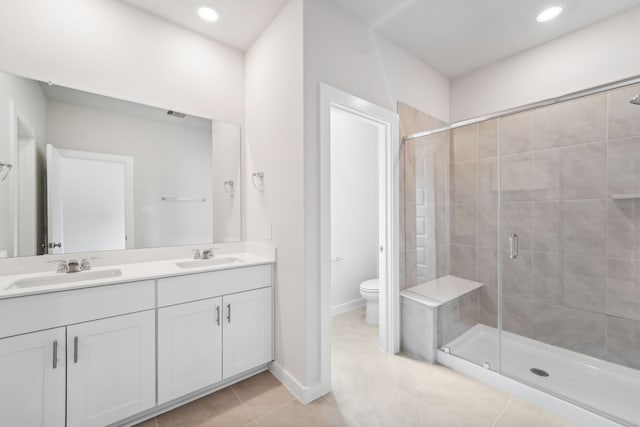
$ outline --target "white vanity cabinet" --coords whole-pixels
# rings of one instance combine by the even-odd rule
[[[177,398],[199,389],[212,385],[222,380],[222,298],[213,298],[158,309],[158,403],[161,404]]]
[[[267,363],[272,360],[272,293],[271,288],[263,288],[225,296],[223,300],[225,311],[223,342],[223,378],[227,379],[257,366]]]
[[[0,426],[65,427],[65,327],[0,339]]]
[[[67,427],[104,426],[128,417],[155,406],[155,312],[153,310],[67,326]]]
[[[272,360],[272,270],[270,265],[257,266],[174,277],[158,280],[158,403],[161,404],[228,379],[266,364]]]
[[[273,358],[273,269],[271,264],[258,264],[133,282],[112,284],[0,299],[0,426],[84,427],[114,425],[132,425],[151,416],[242,379],[265,368]]]
[[[0,338],[0,364],[0,426],[65,426],[65,411],[67,426],[103,426],[120,420],[155,406],[155,281],[141,281],[13,298],[0,299]]]

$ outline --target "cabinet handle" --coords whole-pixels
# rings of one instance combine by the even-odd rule
[[[78,336],[74,337],[74,363],[77,363],[78,361]]]
[[[217,325],[220,325],[220,306],[216,306],[216,321]]]
[[[227,320],[229,324],[231,320],[231,304],[228,304],[227,307]]]
[[[57,360],[58,344],[57,340],[53,342],[53,369],[57,369]]]

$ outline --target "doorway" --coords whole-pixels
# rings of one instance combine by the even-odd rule
[[[341,304],[335,304],[332,288],[332,280],[336,274],[335,264],[347,265],[346,255],[336,252],[333,219],[348,215],[335,208],[334,203],[339,203],[351,192],[338,190],[344,186],[361,187],[363,175],[368,175],[370,196],[363,203],[369,207],[359,210],[361,216],[368,209],[376,220],[360,222],[369,222],[367,247],[372,246],[366,256],[367,271],[378,278],[378,345],[384,352],[397,353],[400,345],[399,314],[399,159],[398,118],[397,114],[357,97],[321,83],[320,92],[320,108],[321,222],[321,372],[322,382],[329,388],[331,383],[331,322],[332,308],[339,313]],[[371,147],[353,163],[354,169],[350,177],[344,172],[345,182],[332,181],[332,173],[349,168],[349,159],[341,159],[337,169],[332,167],[335,143],[354,142],[354,132],[370,139]],[[358,301],[358,279],[351,279],[349,295],[357,298],[343,301],[342,309],[348,309],[350,304],[357,306],[365,301]],[[353,145],[350,152],[339,150],[344,155],[357,156],[358,144]],[[358,250],[349,246],[348,253],[355,254]],[[364,227],[359,232],[360,237],[367,235]],[[343,135],[335,135],[338,127],[342,128]]]

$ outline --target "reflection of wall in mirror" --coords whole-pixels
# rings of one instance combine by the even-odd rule
[[[134,158],[134,215],[136,248],[203,243],[212,242],[211,159],[211,129],[186,126],[177,117],[175,126],[164,117],[155,121],[139,116],[49,100],[48,138],[57,148],[97,152],[130,156]],[[205,197],[207,202],[161,202],[162,196],[181,197]]]
[[[14,168],[4,182],[0,183],[0,257],[20,255],[36,255],[42,239],[42,232],[43,226],[41,217],[34,212],[23,212],[21,216],[23,222],[18,225],[23,235],[14,235],[16,230],[15,223],[18,219],[12,218],[11,209],[21,199],[16,192],[13,197],[11,191],[12,185],[15,191],[20,192],[16,181],[20,177],[35,176],[35,192],[36,200],[28,203],[38,211],[42,210],[42,169],[44,153],[46,124],[47,116],[45,95],[37,82],[0,72],[0,161],[11,163],[15,163]],[[18,147],[11,148],[10,144],[15,143],[15,136],[18,135],[15,122],[11,123],[10,107],[12,104],[18,118],[26,121],[35,135],[37,156],[35,165],[37,170],[34,174],[19,168],[26,163],[19,161],[19,153],[23,151]],[[16,215],[21,214],[15,209]],[[9,199],[15,199],[14,203]]]
[[[213,223],[214,242],[233,242],[241,240],[241,185],[240,181],[241,175],[239,143],[240,139],[240,129],[238,125],[214,121],[212,125],[213,151],[213,198],[214,202]],[[234,184],[224,184],[230,181]]]

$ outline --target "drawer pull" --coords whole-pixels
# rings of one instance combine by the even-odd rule
[[[229,324],[231,321],[231,304],[228,304],[227,307],[227,320]]]
[[[74,363],[77,363],[78,361],[78,336],[74,337]]]
[[[220,306],[216,306],[216,322],[219,327],[220,324]]]
[[[53,344],[53,369],[57,369],[57,360],[58,346],[58,342],[56,339]]]

